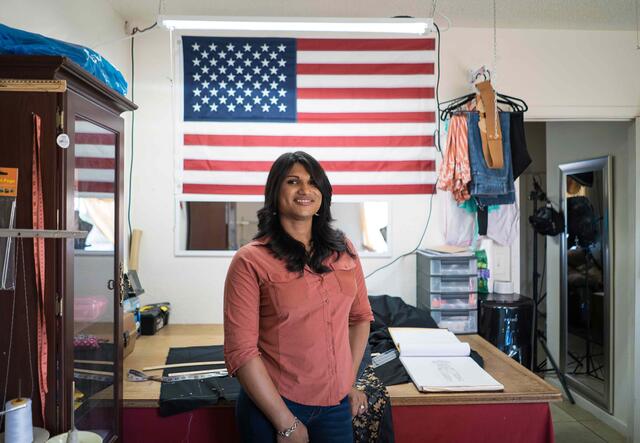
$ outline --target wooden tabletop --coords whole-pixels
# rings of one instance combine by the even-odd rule
[[[392,405],[435,405],[458,404],[511,403],[523,403],[561,401],[561,392],[501,352],[485,340],[477,335],[461,335],[460,340],[468,342],[474,350],[480,354],[484,360],[486,371],[505,386],[504,391],[498,392],[430,393],[419,393],[411,383],[387,387],[391,397]],[[130,368],[141,370],[145,367],[164,364],[170,347],[184,347],[223,344],[223,326],[218,324],[180,325],[169,324],[153,336],[138,336],[134,352],[124,359],[124,407],[159,407],[160,382],[130,382],[125,378]],[[161,375],[162,371],[153,371],[152,374]]]

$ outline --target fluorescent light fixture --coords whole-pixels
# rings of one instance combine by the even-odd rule
[[[277,31],[322,32],[371,33],[389,33],[422,35],[433,30],[433,20],[429,18],[389,18],[383,19],[375,18],[371,19],[363,18],[326,18],[292,17],[283,18],[267,17],[217,17],[195,16],[158,16],[158,22],[169,29],[188,30],[246,31]]]

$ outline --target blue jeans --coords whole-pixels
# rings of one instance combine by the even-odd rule
[[[353,432],[351,411],[348,396],[335,406],[307,406],[282,398],[289,409],[307,428],[311,443],[353,443]],[[276,432],[272,424],[242,389],[236,403],[236,420],[243,443],[271,443],[276,441]]]
[[[510,140],[510,114],[505,112],[499,112],[500,124],[502,135],[503,154],[504,166],[497,169],[489,168],[483,155],[481,138],[478,126],[479,114],[475,112],[468,114],[468,143],[471,172],[470,194],[474,197],[479,205],[484,206],[504,204],[510,204],[515,202],[515,190],[513,176]]]

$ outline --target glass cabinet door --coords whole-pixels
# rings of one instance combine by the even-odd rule
[[[114,273],[116,256],[116,159],[118,134],[76,115],[74,141],[75,151],[74,190],[74,224],[76,229],[89,232],[85,239],[75,239],[74,250],[73,313],[74,317],[73,330],[74,361],[73,368],[75,387],[74,397],[75,425],[79,430],[91,431],[100,435],[104,441],[109,441],[117,432],[116,382],[117,370],[117,343],[115,339],[116,287],[117,277]]]

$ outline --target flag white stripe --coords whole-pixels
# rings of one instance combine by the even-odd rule
[[[386,99],[384,100],[371,99],[297,99],[297,112],[327,113],[343,113],[356,112],[360,113],[373,112],[421,112],[432,111],[435,106],[435,100],[429,99]]]
[[[385,64],[406,63],[433,63],[435,60],[435,51],[430,50],[416,51],[305,51],[301,50],[297,52],[297,64],[377,64],[381,63]]]
[[[75,144],[75,156],[78,157],[103,158],[115,158],[115,151],[113,146],[103,145],[79,144]]]
[[[114,197],[114,193],[104,192],[87,192],[79,191],[76,193],[77,197],[90,198],[109,198],[113,199]]]
[[[398,88],[421,87],[431,87],[435,86],[435,76],[424,74],[398,75],[305,75],[301,74],[296,76],[297,82],[297,88]]]
[[[75,173],[75,177],[77,181],[83,181],[106,182],[114,182],[115,178],[115,171],[112,169],[90,169],[76,168]]]
[[[435,160],[437,155],[435,149],[428,147],[375,148],[320,148],[298,147],[251,147],[229,146],[216,147],[202,146],[188,146],[183,149],[184,159],[197,160],[238,161],[273,161],[281,154],[298,150],[306,152],[320,161],[361,161],[388,161],[425,160]]]
[[[75,133],[81,133],[104,134],[110,134],[115,136],[115,133],[106,129],[96,125],[90,122],[82,120],[76,120],[74,128]]]
[[[389,172],[348,172],[327,172],[328,177],[332,185],[379,185],[402,184],[434,183],[437,175],[436,172],[415,171]],[[183,182],[189,184],[217,184],[236,185],[240,184],[247,185],[263,185],[266,183],[268,172],[224,171],[197,171],[185,170],[183,173]]]
[[[328,136],[408,136],[433,135],[436,127],[434,123],[393,123],[359,124],[346,123],[334,124],[312,123],[264,123],[256,122],[252,123],[242,122],[181,122],[183,134],[227,135],[300,136],[314,136],[319,137]]]

